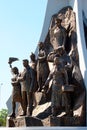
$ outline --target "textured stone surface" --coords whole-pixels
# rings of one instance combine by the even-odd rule
[[[81,117],[70,117],[64,116],[66,117],[50,117],[50,126],[82,126],[81,121]],[[84,125],[84,124],[83,123],[83,125]]]
[[[34,126],[43,126],[43,124],[41,120],[37,118],[33,117],[17,117],[16,119],[14,118],[15,119],[11,118],[7,118],[7,127],[21,127]]]

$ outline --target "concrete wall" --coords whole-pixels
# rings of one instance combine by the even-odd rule
[[[84,81],[86,88],[87,91],[87,57],[86,59],[87,55],[87,51],[85,41],[84,33],[83,20],[82,11],[86,12],[85,13],[86,19],[87,17],[87,5],[86,7],[87,4],[87,0],[71,0],[70,3],[70,4],[73,8],[74,12],[75,10],[76,16],[76,21],[77,35],[77,43],[79,55],[80,68]]]

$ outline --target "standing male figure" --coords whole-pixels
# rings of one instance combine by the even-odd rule
[[[33,92],[34,80],[31,67],[29,65],[29,61],[26,59],[24,59],[23,62],[24,69],[22,75],[17,79],[21,82],[25,82],[26,91],[27,95],[27,114],[28,116],[32,115],[33,105]],[[24,98],[23,100],[25,100]]]
[[[37,61],[34,53],[31,53],[30,58],[31,62],[30,60],[30,64],[29,64],[32,69],[34,81],[33,94],[33,98],[34,102],[33,100],[34,107],[36,107],[37,103],[35,95],[35,91],[36,92],[38,88],[37,77],[37,70],[36,72]]]

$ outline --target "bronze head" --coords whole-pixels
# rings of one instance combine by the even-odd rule
[[[32,51],[30,57],[32,61],[35,61],[35,55]]]
[[[24,59],[23,62],[23,66],[26,67],[28,66],[29,62],[27,59]]]
[[[18,74],[19,72],[18,68],[17,67],[13,67],[12,70],[12,71],[14,74]]]
[[[55,24],[60,25],[62,21],[62,19],[56,18],[55,20]]]
[[[44,48],[44,43],[43,42],[39,42],[38,44],[39,48],[40,49]]]

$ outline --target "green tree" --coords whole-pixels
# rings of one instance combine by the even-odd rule
[[[0,126],[6,126],[6,119],[8,112],[8,110],[6,109],[1,109],[0,112]]]

